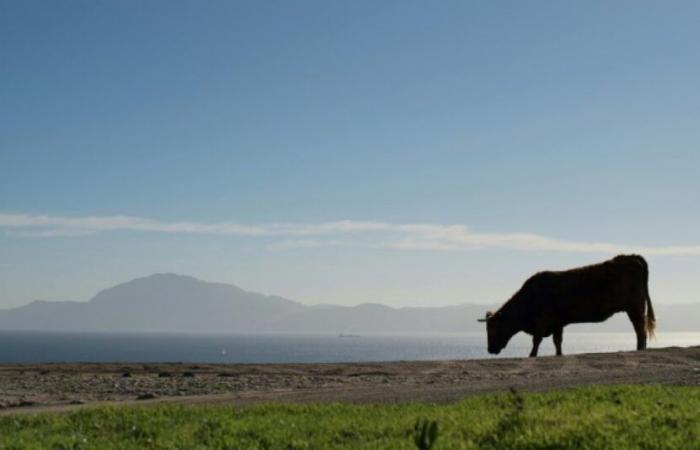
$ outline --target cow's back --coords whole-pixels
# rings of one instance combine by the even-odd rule
[[[639,290],[644,288],[646,281],[644,269],[639,260],[645,261],[635,255],[622,255],[602,263],[564,271],[541,272],[532,277],[524,287],[529,289],[533,309],[563,325],[574,323],[604,321],[617,312],[628,310],[631,302],[638,298]]]

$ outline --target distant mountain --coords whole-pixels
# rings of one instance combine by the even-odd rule
[[[133,280],[102,291],[88,302],[53,302],[37,301],[25,306],[9,310],[0,310],[0,329],[108,331],[162,331],[185,332],[256,331],[262,326],[305,308],[301,304],[281,297],[264,295],[245,291],[232,285],[204,282],[191,277],[171,274],[158,274]]]
[[[420,307],[392,308],[381,304],[365,303],[353,307],[333,306],[322,308],[306,308],[283,317],[270,323],[270,329],[291,332],[299,332],[310,331],[322,333],[347,333],[380,332],[394,333],[407,332],[454,332],[475,331],[484,327],[475,321],[484,315],[486,308],[480,305],[471,305],[440,307]]]
[[[420,307],[394,308],[374,303],[366,303],[351,307],[332,305],[307,306],[285,298],[249,292],[232,285],[206,282],[187,276],[168,274],[157,274],[118,285],[100,292],[88,302],[59,302],[37,301],[21,307],[0,311],[0,330],[163,332],[281,332],[304,333],[369,333],[373,332],[402,333],[483,331],[483,325],[476,322],[489,309],[495,310],[498,306],[468,305],[441,307]],[[700,317],[700,304],[655,305],[659,332],[700,330],[696,317]],[[624,314],[619,314],[604,323],[576,325],[566,328],[571,331],[631,331],[631,326]]]

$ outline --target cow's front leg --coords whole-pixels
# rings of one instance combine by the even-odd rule
[[[529,356],[532,357],[536,357],[538,353],[538,349],[541,342],[543,338],[542,337],[538,335],[534,335],[533,338],[533,346]]]
[[[553,339],[556,350],[556,354],[557,356],[561,356],[563,355],[562,351],[563,333],[563,327],[556,328],[553,334]]]

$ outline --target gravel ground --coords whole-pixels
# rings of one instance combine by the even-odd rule
[[[542,390],[590,384],[637,383],[664,383],[684,385],[700,385],[700,347],[679,348],[673,347],[645,351],[589,354],[555,357],[406,362],[324,364],[115,364],[26,364],[0,365],[0,414],[71,410],[89,405],[121,403],[230,403],[242,405],[272,401],[295,402],[332,402],[337,401],[367,403],[415,401],[439,402],[456,400],[465,396],[515,387],[526,390]]]

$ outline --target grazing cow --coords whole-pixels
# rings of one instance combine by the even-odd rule
[[[563,326],[574,323],[603,322],[617,312],[626,312],[633,325],[637,338],[637,350],[646,349],[647,336],[654,337],[655,318],[648,290],[648,267],[644,258],[638,255],[620,255],[601,263],[564,271],[547,271],[538,273],[529,278],[520,289],[495,313],[488,312],[485,319],[478,320],[487,324],[488,352],[497,355],[517,332],[523,331],[533,336],[533,346],[529,357],[537,356],[539,346],[543,338],[552,335],[557,355],[562,355]]]

